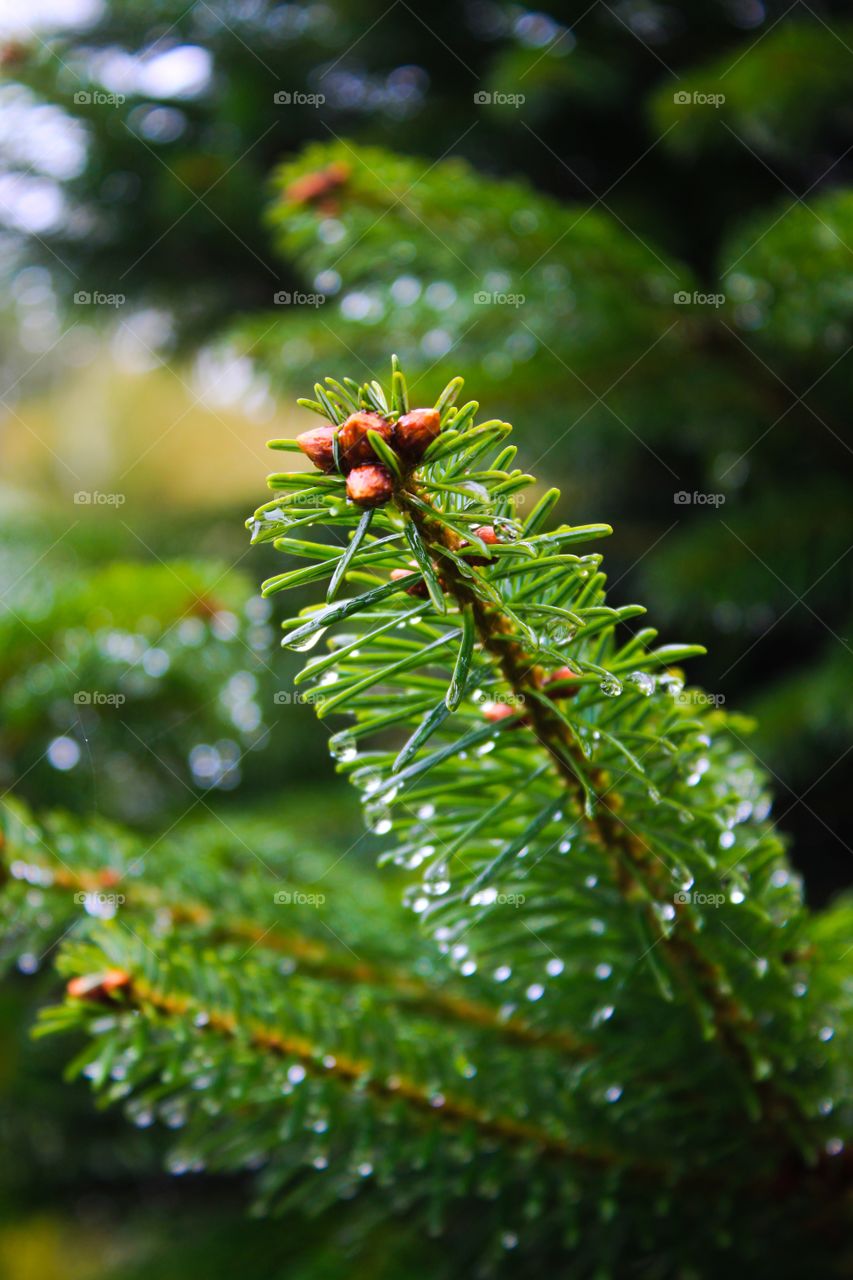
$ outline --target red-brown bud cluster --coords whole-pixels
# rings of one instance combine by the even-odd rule
[[[112,968],[102,972],[74,977],[68,983],[66,989],[68,996],[74,999],[84,999],[92,1001],[104,1001],[109,999],[112,993],[130,985],[131,977],[124,969]]]
[[[337,432],[337,452],[339,468],[347,478],[347,494],[351,501],[364,507],[379,506],[390,500],[393,492],[393,481],[390,473],[377,457],[369,438],[369,432],[376,432],[410,466],[417,462],[440,431],[440,415],[436,409],[416,409],[404,415],[395,424],[373,411],[360,410],[350,415],[340,427],[326,425],[314,428],[298,436],[296,442],[301,450],[320,471],[329,473],[335,470],[335,437]]]
[[[335,214],[338,210],[337,194],[350,176],[350,167],[343,162],[334,162],[323,169],[303,175],[292,182],[285,190],[285,199],[296,204],[314,204],[323,214]]]

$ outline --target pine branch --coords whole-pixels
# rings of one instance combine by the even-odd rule
[[[418,947],[385,949],[358,938],[359,956],[344,943],[334,948],[328,940],[337,936],[338,919],[329,928],[317,911],[309,912],[301,928],[284,929],[276,923],[282,911],[275,901],[316,897],[307,886],[272,889],[272,877],[261,877],[242,867],[240,905],[253,908],[254,916],[221,910],[223,898],[237,906],[231,864],[220,874],[196,836],[192,878],[206,887],[205,899],[193,898],[175,871],[175,854],[170,847],[158,851],[156,880],[138,878],[146,847],[139,839],[116,827],[105,832],[108,857],[100,866],[80,862],[101,842],[90,826],[40,824],[20,805],[6,801],[0,808],[0,914],[7,922],[4,951],[12,955],[48,953],[55,941],[72,932],[77,936],[104,916],[117,915],[134,929],[167,920],[183,941],[222,948],[234,944],[238,955],[254,952],[289,957],[301,972],[343,987],[366,986],[422,1014],[491,1032],[498,1041],[549,1047],[578,1060],[590,1054],[591,1046],[576,1036],[533,1027],[520,1017],[503,1014],[490,1001],[417,976]],[[182,833],[176,841],[177,857],[186,864],[188,839]],[[354,943],[361,931],[357,921],[349,939]],[[241,839],[238,823],[231,842],[237,846]]]
[[[523,522],[515,516],[514,497],[533,480],[510,466],[515,450],[501,446],[510,429],[504,422],[476,423],[477,403],[455,408],[461,380],[456,378],[436,401],[436,435],[411,456],[411,415],[404,382],[395,365],[393,389],[329,380],[306,405],[332,424],[275,448],[302,448],[325,474],[281,473],[269,477],[280,496],[259,510],[250,525],[255,536],[314,563],[266,582],[265,595],[335,573],[361,592],[285,622],[285,644],[306,650],[344,619],[359,630],[330,640],[330,656],[309,661],[303,673],[320,716],[350,714],[352,725],[331,740],[342,767],[361,786],[374,830],[400,829],[394,860],[412,868],[430,860],[413,905],[465,974],[503,951],[509,961],[494,972],[550,1026],[559,1027],[566,1003],[557,996],[566,951],[592,904],[607,905],[623,982],[642,987],[645,998],[683,1004],[695,1017],[700,1044],[711,1045],[743,1107],[798,1145],[809,1143],[803,1098],[774,1062],[788,1036],[804,1032],[790,989],[789,941],[799,912],[795,896],[787,895],[783,937],[773,878],[785,874],[782,847],[754,814],[765,806],[760,776],[727,735],[725,717],[685,692],[673,663],[703,650],[697,646],[650,647],[656,634],[647,628],[619,643],[617,627],[643,610],[606,606],[599,556],[576,556],[566,548],[608,532],[607,526],[545,528],[557,494],[548,492]],[[292,537],[291,530],[315,524],[362,530],[355,552]],[[530,938],[551,950],[550,983],[531,981]],[[410,736],[401,749],[357,751],[363,739],[405,728]],[[528,891],[528,906],[511,921],[494,904],[515,887]],[[769,1035],[753,1010],[754,1000],[771,1001],[777,1026]],[[384,422],[382,451],[374,453],[365,433],[375,421]],[[372,490],[353,485],[360,466],[371,475]],[[395,468],[383,469],[388,448],[398,456]],[[368,534],[361,523],[365,506],[373,511]],[[750,897],[732,925],[724,918]]]

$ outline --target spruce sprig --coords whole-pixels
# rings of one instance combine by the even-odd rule
[[[327,379],[304,404],[329,424],[294,441],[273,441],[273,449],[302,449],[323,471],[274,474],[269,482],[278,495],[249,521],[253,536],[310,563],[266,581],[266,596],[306,582],[334,580],[334,598],[284,621],[284,645],[308,652],[325,638],[329,653],[309,658],[299,678],[321,719],[349,717],[331,739],[333,754],[361,791],[372,830],[395,841],[387,857],[417,874],[408,899],[463,975],[488,966],[514,1003],[527,1002],[536,1021],[565,1029],[565,1017],[607,1021],[613,1008],[565,998],[566,975],[607,974],[632,1001],[664,1000],[674,1020],[688,1010],[702,1051],[724,1070],[741,1108],[808,1147],[799,1087],[782,1069],[786,1029],[798,1023],[780,922],[791,940],[800,908],[795,887],[780,901],[785,854],[764,820],[768,808],[760,773],[726,731],[726,719],[698,692],[686,692],[678,662],[705,651],[698,645],[657,645],[653,628],[628,629],[642,607],[607,605],[600,555],[574,549],[611,532],[608,525],[551,524],[559,493],[548,489],[526,512],[522,501],[534,478],[515,468],[508,422],[477,420],[477,402],[457,406],[463,379],[454,377],[430,408],[411,411],[404,375],[393,359],[391,387]],[[432,438],[413,454],[407,432],[414,413],[436,417]],[[626,1040],[622,1047],[639,1073],[653,1048]],[[755,1017],[758,986],[774,1011],[771,1031]],[[352,484],[360,467],[379,473],[372,493]],[[302,533],[322,525],[331,541],[305,541]],[[365,420],[384,424],[379,438]]]

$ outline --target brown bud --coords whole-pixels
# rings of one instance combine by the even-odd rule
[[[295,440],[302,451],[319,470],[327,473],[333,471],[335,467],[333,444],[334,429],[330,424],[314,428],[299,435]]]
[[[394,445],[398,452],[409,461],[417,461],[422,457],[428,447],[440,433],[440,414],[435,408],[422,408],[413,410],[399,418],[394,429]]]
[[[545,682],[547,687],[556,682],[572,681],[576,683],[579,679],[579,674],[566,665],[552,673]],[[549,696],[556,699],[572,697],[576,696],[581,686],[577,683],[563,685],[560,689],[549,690]]]
[[[367,435],[369,430],[375,431],[390,443],[393,435],[393,426],[377,412],[360,411],[351,415],[339,429],[338,439],[342,469],[347,470],[377,461],[376,456]]]
[[[499,544],[500,540],[493,527],[484,525],[477,527],[473,530],[474,535],[478,537],[488,546]],[[473,566],[483,566],[491,563],[491,560],[486,557],[480,555],[467,557],[467,562]]]
[[[488,545],[494,545],[499,544],[500,540],[493,526],[484,525],[475,528],[472,532]]]
[[[26,45],[20,42],[14,41],[9,41],[0,46],[0,67],[6,68],[16,66],[26,61],[29,55],[29,51]]]
[[[112,968],[103,972],[75,977],[69,981],[66,988],[68,996],[75,999],[84,999],[96,1001],[102,1001],[108,999],[111,993],[129,985],[131,980],[130,976],[124,969]]]
[[[285,190],[285,199],[300,204],[310,204],[317,201],[323,201],[345,184],[350,175],[349,165],[337,161],[321,170],[303,175],[292,182]]]
[[[410,586],[406,587],[406,593],[414,597],[423,598],[428,597],[428,589],[423,578],[415,578],[412,570],[408,569],[393,569],[389,575],[391,581],[401,581],[414,578]]]
[[[375,507],[383,505],[389,501],[393,492],[393,485],[391,475],[385,467],[377,464],[369,464],[353,469],[347,478],[347,494],[351,501],[362,507]]]
[[[505,703],[495,702],[487,702],[482,705],[482,714],[484,719],[489,723],[496,724],[516,715],[516,710],[512,707]],[[520,718],[512,728],[519,727],[528,723],[527,718]]]

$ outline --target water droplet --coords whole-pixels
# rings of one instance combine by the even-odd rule
[[[595,966],[594,973],[596,978],[602,981],[608,979],[612,974],[612,966],[605,962],[603,962]]]
[[[824,1042],[827,1042],[833,1038],[834,1030],[831,1026],[823,1026],[818,1033],[819,1039]]]
[[[556,957],[549,960],[546,965],[546,971],[550,977],[554,977],[559,976],[563,971],[565,966],[563,961]]]
[[[327,628],[321,627],[300,642],[295,644],[289,644],[286,646],[297,652],[308,652],[316,646],[324,635]]]
[[[332,737],[330,741],[330,749],[331,753],[334,758],[343,762],[349,761],[357,757],[357,751],[356,740],[349,734],[340,734]]]
[[[287,1076],[291,1084],[299,1084],[306,1078],[306,1068],[301,1064],[297,1063],[288,1067]]]
[[[612,1085],[605,1090],[604,1096],[607,1102],[614,1103],[621,1098],[623,1091],[622,1087],[619,1085]]]
[[[495,981],[502,983],[508,980],[512,972],[510,966],[504,965],[500,965],[494,972],[493,976]]]
[[[543,985],[539,983],[532,983],[527,989],[525,993],[528,1000],[533,1001],[537,1001],[543,996],[545,989]]]
[[[615,676],[609,675],[600,682],[600,689],[602,693],[609,697],[615,697],[621,695],[622,691],[622,684]]]
[[[645,672],[639,671],[634,671],[628,676],[628,680],[633,683],[644,696],[649,696],[655,691],[656,683],[654,677]]]

